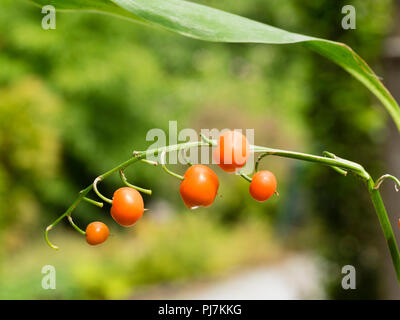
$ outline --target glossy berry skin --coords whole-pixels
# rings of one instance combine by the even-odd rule
[[[250,147],[249,143],[247,139],[243,134],[238,131],[229,131],[220,135],[218,145],[215,149],[213,153],[213,157],[216,164],[218,164],[220,168],[226,172],[230,173],[234,172],[245,165],[249,157],[250,153]]]
[[[87,226],[86,231],[86,240],[88,244],[93,245],[97,245],[102,243],[107,240],[107,239],[109,235],[109,230],[107,226],[104,223],[100,222],[92,222]]]
[[[112,205],[111,210],[111,215],[116,222],[123,226],[131,226],[142,217],[144,210],[144,204],[143,199],[140,193],[136,190],[132,188],[128,187],[123,187],[118,189],[114,192]]]
[[[277,186],[277,182],[274,174],[269,171],[265,170],[264,171],[260,171],[254,174],[252,180],[250,184],[249,191],[252,197],[256,200],[262,202],[268,200],[276,191]]]
[[[188,169],[184,175],[184,179],[180,185],[180,193],[183,200],[185,204],[188,208],[193,209],[197,207],[207,207],[211,205],[214,201],[219,187],[219,181],[217,176],[211,169],[206,166],[202,165],[193,165]]]

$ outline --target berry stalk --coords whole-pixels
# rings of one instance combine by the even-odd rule
[[[351,173],[365,181],[374,207],[390,252],[393,264],[398,281],[400,286],[400,254],[392,228],[382,199],[379,190],[379,186],[385,178],[389,178],[399,183],[398,179],[390,175],[385,175],[378,179],[377,185],[368,172],[359,164],[339,157],[326,151],[320,156],[303,153],[252,145],[251,144],[250,151],[261,154],[256,164],[257,169],[259,163],[262,158],[268,155],[288,158],[315,163],[327,166],[344,175]],[[96,183],[103,180],[113,174],[119,172],[123,172],[123,170],[139,161],[152,165],[156,163],[145,159],[150,156],[165,155],[165,153],[185,149],[207,146],[211,147],[217,145],[217,141],[201,136],[201,141],[183,143],[151,149],[144,151],[135,151],[132,157],[96,178],[94,182],[80,192],[77,198],[68,209],[51,224],[45,229],[45,239],[50,247],[57,250],[58,248],[49,241],[48,236],[48,232],[64,218],[68,217],[71,223],[71,215],[73,211],[79,204],[82,200],[87,201],[86,195],[96,187]],[[99,197],[106,201],[104,196]],[[122,179],[124,183],[127,182]]]

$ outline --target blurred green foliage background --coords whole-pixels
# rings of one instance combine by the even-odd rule
[[[74,213],[75,222],[82,227],[95,219],[109,224],[113,236],[101,247],[92,248],[66,223],[58,225],[49,235],[62,249],[54,253],[43,241],[43,229],[69,206],[81,188],[91,183],[96,176],[128,158],[133,150],[144,150],[151,142],[145,141],[147,131],[153,128],[168,129],[168,121],[177,119],[179,128],[255,128],[255,144],[319,154],[326,149],[341,156],[361,163],[374,175],[382,173],[381,147],[387,137],[387,115],[362,85],[336,66],[298,45],[284,46],[206,43],[108,16],[90,13],[57,13],[57,30],[43,30],[41,9],[25,1],[0,0],[0,298],[77,298],[126,298],[147,285],[218,276],[245,266],[271,261],[290,251],[313,251],[325,258],[329,267],[326,285],[327,296],[331,298],[376,298],[385,296],[385,288],[381,286],[381,257],[375,240],[382,236],[366,191],[356,178],[344,178],[325,168],[283,159],[267,158],[262,166],[275,172],[279,180],[279,196],[262,205],[249,198],[246,181],[216,170],[221,180],[220,196],[213,207],[193,213],[184,208],[178,194],[178,183],[158,169],[138,164],[127,170],[127,176],[136,184],[153,189],[153,197],[145,197],[146,206],[152,210],[142,221],[129,230],[121,228],[110,219],[108,212],[82,203]],[[199,2],[292,31],[345,42],[351,46],[379,72],[382,42],[391,27],[393,4],[390,0],[351,0],[357,10],[357,30],[341,29],[341,9],[347,1],[253,0],[244,1],[204,0]],[[340,267],[346,264],[357,265],[358,291],[345,292],[340,285]],[[57,267],[57,289],[55,293],[42,290],[40,269],[48,263]],[[103,192],[109,195],[121,184],[116,175],[102,183]]]

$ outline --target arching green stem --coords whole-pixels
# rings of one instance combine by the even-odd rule
[[[400,183],[399,179],[398,179],[392,175],[388,174],[384,174],[386,175],[381,176],[376,182],[374,189],[379,189],[380,186],[385,179],[392,179],[395,183],[395,189],[397,193],[399,191]]]
[[[370,176],[366,170],[362,166],[357,163],[347,160],[340,158],[330,158],[302,153],[271,148],[258,146],[253,146],[252,149],[255,152],[262,152],[266,155],[270,155],[289,158],[301,160],[320,164],[332,167],[338,167],[354,173],[359,176],[365,180],[369,180]]]
[[[252,180],[253,179],[244,173],[240,171],[237,173],[246,180],[246,181],[251,182]]]
[[[94,180],[93,185],[93,189],[99,198],[100,198],[104,201],[110,204],[112,204],[112,200],[102,195],[99,191],[97,187],[98,181],[99,183],[102,179],[102,177],[98,177]]]
[[[150,195],[152,194],[152,190],[148,189],[146,189],[133,185],[128,182],[126,177],[123,171],[124,170],[120,170],[119,172],[120,176],[121,179],[126,186],[137,190],[143,193]]]
[[[46,243],[53,249],[58,251],[59,247],[51,243],[49,239],[48,238],[48,232],[52,229],[52,225],[50,225],[46,228],[44,236],[45,238]],[[55,224],[57,223],[52,223]]]
[[[378,189],[381,182],[385,179],[389,178],[399,184],[398,179],[389,175],[381,176],[376,185],[369,174],[360,164],[337,157],[331,153],[325,152],[325,156],[319,156],[296,152],[277,149],[259,146],[251,146],[252,152],[261,152],[263,158],[267,155],[277,156],[315,163],[331,167],[351,173],[359,177],[366,182],[371,199],[375,209],[388,246],[399,284],[400,284],[400,256],[395,237],[384,205]],[[70,216],[72,212],[76,207],[87,195],[93,189],[101,197],[96,185],[97,182],[103,180],[112,174],[125,169],[129,166],[148,157],[161,154],[161,163],[165,171],[182,180],[183,177],[172,172],[165,167],[165,154],[173,151],[177,151],[183,148],[191,148],[205,146],[215,146],[217,142],[202,136],[202,140],[167,146],[151,149],[144,151],[135,151],[133,157],[101,175],[95,181],[96,181],[80,192],[77,198],[69,208],[50,225],[45,229],[45,239],[48,245],[54,249],[59,249],[48,240],[48,232],[66,216]],[[110,200],[103,196],[105,201]]]
[[[74,223],[71,215],[68,215],[67,217],[69,222],[73,228],[77,230],[77,231],[83,235],[86,235],[86,232],[81,229]]]
[[[182,148],[180,151],[182,154],[186,165],[191,166],[193,165],[188,158],[186,154],[186,151],[189,149],[187,148]]]
[[[265,157],[269,155],[268,153],[262,153],[257,159],[255,165],[255,172],[258,172],[259,166],[260,161]]]
[[[175,173],[167,168],[165,163],[166,161],[166,153],[164,150],[161,154],[160,158],[160,162],[163,170],[170,175],[182,181],[183,179],[184,181],[184,177],[176,173]]]

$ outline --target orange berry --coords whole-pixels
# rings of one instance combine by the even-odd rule
[[[249,157],[250,153],[250,147],[249,143],[247,139],[243,134],[238,131],[229,131],[220,135],[218,145],[213,152],[213,156],[214,160],[221,168],[223,170],[230,173],[235,172],[239,168],[243,167],[246,163]]]
[[[144,204],[143,199],[140,193],[136,190],[132,188],[128,187],[123,187],[118,189],[114,192],[111,210],[111,215],[116,222],[123,226],[131,226],[142,217],[144,210]]]
[[[86,231],[86,240],[88,244],[93,245],[97,245],[102,243],[107,240],[107,239],[109,235],[109,230],[107,226],[104,223],[100,222],[92,222],[87,226]]]
[[[184,175],[184,179],[181,183],[180,188],[180,193],[183,200],[185,204],[188,208],[193,208],[202,206],[205,207],[210,206],[214,202],[219,186],[219,181],[217,176],[211,169],[206,166],[202,165],[193,165],[186,171]]]
[[[255,173],[250,184],[249,191],[252,197],[256,200],[262,202],[267,200],[276,192],[277,182],[274,174],[269,171],[266,170]]]

